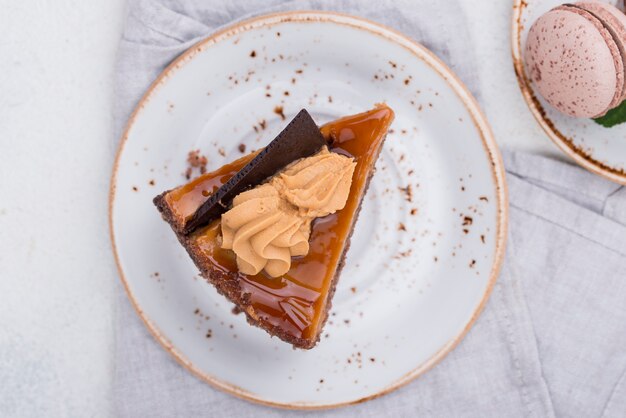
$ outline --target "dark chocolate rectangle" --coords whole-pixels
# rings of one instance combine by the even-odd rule
[[[327,143],[310,114],[303,108],[277,137],[264,148],[258,155],[222,186],[202,204],[185,224],[183,231],[186,235],[199,227],[205,225],[227,211],[234,198],[239,194],[261,183],[278,172],[292,162],[312,155],[319,151]]]

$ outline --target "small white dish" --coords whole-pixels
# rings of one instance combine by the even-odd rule
[[[212,385],[246,399],[274,406],[307,409],[353,404],[382,395],[406,383],[434,365],[458,343],[476,319],[494,284],[504,253],[507,218],[507,200],[502,161],[488,125],[472,96],[451,71],[427,49],[393,30],[359,18],[324,12],[295,12],[256,17],[218,32],[190,49],[164,71],[143,98],[129,122],[121,142],[111,184],[110,223],[113,246],[120,274],[131,301],[153,335],[183,366]],[[198,149],[209,158],[209,171],[241,155],[240,144],[246,144],[246,151],[266,145],[286,123],[274,109],[281,105],[288,120],[305,106],[319,123],[365,110],[384,100],[396,111],[396,118],[385,145],[359,218],[328,321],[319,344],[311,351],[296,350],[231,313],[232,305],[205,282],[151,202],[155,195],[185,182],[187,152]]]
[[[560,113],[546,102],[539,94],[534,92],[534,87],[527,75],[523,60],[523,53],[529,29],[536,20],[543,14],[553,8],[564,3],[562,0],[514,0],[512,24],[512,52],[515,70],[523,96],[533,115],[542,128],[553,142],[565,153],[586,169],[618,183],[626,185],[626,123],[607,128],[598,124],[591,119],[575,118]],[[606,2],[617,6],[618,0],[610,0]]]

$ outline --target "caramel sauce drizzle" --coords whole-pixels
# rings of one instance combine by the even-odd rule
[[[330,150],[355,158],[357,163],[353,177],[350,195],[344,208],[336,213],[314,221],[310,241],[310,251],[306,256],[293,259],[290,271],[282,277],[272,278],[262,272],[253,276],[238,273],[237,277],[243,294],[248,294],[254,315],[298,338],[315,339],[326,308],[326,299],[342,254],[371,171],[380,151],[383,140],[394,117],[393,111],[385,105],[380,105],[370,111],[336,120],[322,126],[320,130],[329,143]],[[214,192],[227,181],[255,155],[251,154],[224,166],[213,172],[204,174],[183,186],[170,192],[166,197],[168,203],[181,223],[186,219]],[[192,233],[191,239],[208,259],[215,269],[228,273],[238,272],[234,252],[220,248],[220,219]]]

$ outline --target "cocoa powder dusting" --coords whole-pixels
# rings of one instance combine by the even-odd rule
[[[276,106],[274,109],[274,113],[275,113],[280,116],[281,119],[284,120],[286,119],[286,117],[284,113],[284,109],[283,106]]]

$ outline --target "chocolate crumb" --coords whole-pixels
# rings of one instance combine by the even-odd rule
[[[408,78],[404,80],[404,84],[407,85],[410,83],[410,79]]]
[[[245,154],[246,149],[246,145],[242,143],[238,147],[239,152],[243,154],[244,152]]]
[[[476,262],[476,260],[472,259],[469,265],[470,268],[473,268],[475,266]]]
[[[467,226],[472,225],[473,222],[473,218],[468,216],[464,216],[463,220],[463,224],[461,225]]]
[[[283,106],[276,106],[274,109],[274,113],[275,113],[280,116],[281,119],[284,120],[286,119],[286,117],[284,113],[284,109]]]
[[[250,54],[250,57],[254,58],[255,56],[256,58],[256,51],[254,50],[252,50]]]
[[[303,72],[303,70],[301,69],[297,69],[294,71],[298,74],[302,74]]]
[[[433,257],[434,262],[438,262],[438,257],[436,256]]]
[[[405,231],[407,230],[405,225],[401,222],[400,222],[398,226],[398,230],[401,231]]]
[[[320,379],[319,382],[321,384],[325,383],[324,382],[324,379]]]
[[[199,150],[193,150],[188,153],[188,156],[187,161],[190,167],[195,168],[202,167],[206,167],[208,160],[204,155],[201,155]]]
[[[403,188],[399,186],[399,190],[403,192],[405,194],[405,198],[408,202],[412,202],[413,194],[412,190],[412,186],[410,184]]]
[[[351,293],[355,293],[357,292],[357,288],[356,287],[352,287],[349,289],[353,292]]]
[[[412,208],[410,212],[411,215],[416,215],[418,211],[418,209],[416,208]]]
[[[371,358],[370,359],[371,362],[375,362],[377,360],[373,357]]]
[[[279,37],[281,36],[281,33],[280,32],[276,32],[276,36]]]
[[[291,78],[291,82],[292,84],[296,84],[296,78]]]
[[[152,179],[148,182],[150,186],[154,186],[155,185],[155,181],[156,180]]]
[[[132,186],[132,190],[136,192],[139,190],[137,186]]]
[[[397,64],[396,63],[392,61],[388,61],[390,65],[394,68],[397,68]]]
[[[480,235],[480,239],[483,244],[485,244],[486,240],[485,242],[485,235]]]
[[[199,308],[196,308],[195,312],[194,310],[194,314],[196,314],[196,315],[200,313],[200,309]]]
[[[480,199],[479,200],[483,201],[488,202],[488,198],[486,196],[482,196],[478,198]]]
[[[284,96],[289,96],[290,95],[289,91],[284,91]]]
[[[351,324],[350,323],[350,320],[348,319],[344,319],[344,323],[347,325]]]
[[[218,152],[222,157],[226,156],[226,154],[224,148],[220,147],[218,150]]]
[[[206,167],[208,163],[207,157],[201,155],[199,150],[193,150],[188,153],[188,159],[187,157],[188,167],[183,175],[189,180],[192,176],[193,168],[199,168],[200,174],[204,174],[206,171]]]
[[[267,124],[265,119],[262,119],[259,123],[259,125],[263,131],[264,129],[265,131]]]
[[[333,103],[333,99],[332,96],[329,95],[328,97],[328,101],[329,103]]]
[[[212,331],[210,328],[208,331],[207,329],[206,338],[211,338],[212,336]]]
[[[399,256],[402,257],[407,257],[411,255],[412,251],[412,249],[409,249],[409,250],[402,252],[399,253]]]
[[[468,234],[469,232],[469,230],[464,228],[463,230],[464,234]]]

